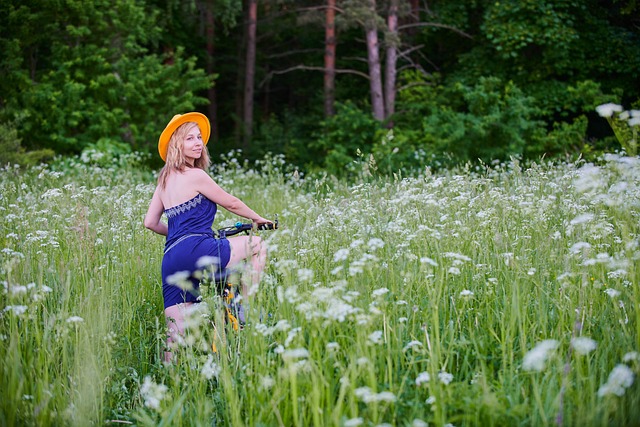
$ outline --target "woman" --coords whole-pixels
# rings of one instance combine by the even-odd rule
[[[216,259],[220,268],[229,268],[249,259],[252,268],[251,275],[252,284],[257,285],[266,260],[266,248],[258,236],[240,236],[227,239],[215,239],[211,228],[219,205],[233,213],[251,220],[257,225],[271,222],[256,213],[240,200],[224,191],[206,172],[211,163],[206,147],[210,133],[210,123],[204,114],[192,112],[173,117],[160,136],[158,150],[165,164],[159,175],[158,182],[144,221],[145,227],[159,234],[167,236],[162,264],[162,279],[165,314],[169,330],[168,343],[176,342],[177,334],[183,334],[185,310],[198,300],[198,280],[192,273],[202,268],[197,262],[202,259]],[[185,290],[184,284],[177,281],[181,278],[187,277],[191,284],[191,290]],[[163,213],[168,217],[168,226],[160,221]],[[164,359],[169,360],[172,354],[166,353]]]

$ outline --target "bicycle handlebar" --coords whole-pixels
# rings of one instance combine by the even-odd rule
[[[218,237],[222,239],[228,237],[244,232],[248,233],[250,231],[254,228],[254,223],[247,223],[237,222],[234,226],[226,227],[217,230]],[[273,230],[278,228],[278,221],[277,216],[274,222],[261,224],[257,226],[257,230]]]

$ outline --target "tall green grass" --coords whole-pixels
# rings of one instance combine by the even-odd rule
[[[160,277],[163,240],[141,226],[154,186],[154,175],[137,167],[134,157],[117,164],[97,166],[74,158],[27,170],[7,168],[0,171],[0,313],[0,425],[96,425],[130,423],[141,425],[417,426],[424,425],[636,425],[640,417],[640,390],[635,376],[640,372],[639,218],[640,210],[640,161],[610,155],[599,164],[497,164],[408,178],[364,175],[352,184],[324,176],[300,177],[277,157],[249,166],[229,157],[213,171],[216,181],[265,216],[279,215],[281,230],[260,233],[270,246],[269,264],[261,285],[248,304],[248,326],[238,334],[224,325],[218,296],[203,283],[204,299],[173,365],[162,364],[165,332]],[[222,210],[214,226],[228,225],[237,219]],[[581,348],[577,337],[589,337],[596,349]]]

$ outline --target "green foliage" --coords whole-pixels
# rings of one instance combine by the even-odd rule
[[[311,112],[301,115],[287,109],[280,116],[272,115],[266,120],[259,123],[253,142],[256,147],[255,157],[263,156],[269,153],[282,153],[290,163],[311,168],[318,165],[320,159],[316,151],[309,148],[309,134],[318,130],[321,125],[320,114]]]
[[[339,30],[335,95],[338,102],[338,116],[322,122],[322,100],[322,50],[324,11],[315,7],[317,2],[302,3],[291,0],[261,1],[256,67],[255,130],[250,156],[257,159],[266,152],[283,153],[292,162],[313,169],[324,168],[341,175],[360,153],[373,155],[381,172],[450,165],[479,157],[485,159],[520,154],[531,157],[597,153],[618,148],[609,128],[592,113],[596,105],[609,101],[630,104],[640,90],[640,66],[638,2],[625,0],[603,2],[596,0],[453,1],[433,0],[418,19],[431,25],[403,27],[398,36],[406,50],[397,63],[403,80],[396,105],[393,139],[372,120],[366,106],[370,87],[360,74],[368,72],[363,61],[362,25],[365,20],[375,21],[383,41],[388,2],[380,2],[374,15],[368,2],[361,0],[342,1],[335,23]],[[61,153],[79,153],[95,144],[127,144],[134,150],[154,152],[158,134],[172,114],[201,108],[208,102],[208,90],[216,80],[218,150],[234,149],[241,111],[244,70],[243,31],[239,31],[243,5],[241,0],[95,0],[28,1],[8,0],[0,3],[0,123],[13,123],[26,150],[51,149]],[[408,16],[409,2],[400,2],[399,16]],[[218,74],[206,75],[204,67]]]
[[[105,139],[128,143],[135,149],[151,149],[157,139],[158,131],[175,112],[193,109],[206,101],[194,94],[211,86],[211,78],[195,67],[195,59],[186,57],[181,49],[164,57],[149,53],[145,45],[157,38],[159,29],[154,24],[156,16],[134,0],[82,2],[68,0],[60,4],[47,2],[41,5],[25,5],[15,2],[7,5],[6,27],[0,38],[2,45],[10,47],[0,66],[8,71],[10,78],[0,82],[0,101],[3,106],[0,116],[4,120],[22,117],[18,131],[27,147],[45,147],[61,152],[78,152],[90,144]],[[40,23],[47,27],[47,37],[15,37],[11,31],[23,27],[34,33],[41,33]],[[28,62],[34,55],[37,61]]]
[[[358,151],[369,152],[377,131],[380,127],[379,123],[373,118],[369,110],[362,109],[352,102],[348,101],[344,103],[336,103],[336,115],[321,122],[320,131],[315,136],[315,140],[309,145],[321,161],[321,166],[326,168],[328,172],[341,176],[347,172],[346,168],[356,156]]]
[[[540,132],[540,124],[536,117],[536,111],[534,100],[526,95],[512,82],[503,83],[499,78],[481,78],[473,85],[458,83],[450,86],[438,85],[413,86],[407,93],[401,93],[399,97],[399,106],[406,102],[412,110],[411,115],[423,115],[422,124],[422,134],[417,142],[423,145],[429,154],[451,153],[454,157],[462,161],[481,159],[486,161],[497,158],[504,159],[514,155],[522,155],[528,142]],[[404,122],[398,121],[398,135],[404,128]]]
[[[17,164],[23,166],[32,166],[46,160],[52,159],[54,155],[54,150],[46,149],[27,151],[22,147],[20,138],[18,137],[18,133],[15,127],[7,123],[0,123],[0,167],[9,164]]]
[[[523,1],[514,1],[496,2],[488,7],[485,14],[483,28],[485,36],[493,48],[502,59],[519,62],[523,70],[526,64],[530,61],[532,55],[543,61],[533,72],[542,72],[538,79],[543,76],[549,70],[562,70],[571,67],[571,59],[569,54],[573,43],[580,38],[574,26],[576,9],[584,8],[582,1],[553,1],[525,0]]]

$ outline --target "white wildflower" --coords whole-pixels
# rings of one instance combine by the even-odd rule
[[[595,216],[594,215],[590,213],[585,213],[587,214],[583,214],[579,215],[570,221],[570,225],[574,225],[587,223],[593,220]]]
[[[362,273],[364,271],[361,265],[355,265],[353,264],[349,266],[349,275],[352,276],[352,277]]]
[[[538,344],[524,356],[522,368],[526,371],[543,371],[545,363],[549,356],[550,352],[557,348],[559,344],[559,342],[555,340],[544,340]]]
[[[296,359],[300,359],[309,357],[309,351],[303,348],[298,348],[296,349],[284,350],[282,353],[282,358],[286,361],[291,361]]]
[[[6,306],[3,311],[6,312],[13,312],[16,316],[20,316],[24,314],[27,311],[28,307],[24,305],[16,305],[14,306]]]
[[[578,242],[576,243],[570,247],[569,251],[573,254],[578,254],[582,252],[591,248],[590,244],[586,242]]]
[[[396,396],[392,393],[387,391],[387,392],[374,393],[369,387],[360,387],[356,389],[355,388],[354,393],[357,398],[366,403],[378,402],[382,401],[387,402],[393,402],[396,400]]]
[[[333,261],[336,262],[341,262],[347,260],[347,259],[349,255],[349,249],[344,248],[337,250],[334,256]]]
[[[596,349],[597,345],[596,341],[590,338],[586,337],[578,337],[571,340],[571,345],[577,354],[581,355],[585,355],[592,351]]]
[[[417,376],[415,380],[416,386],[420,386],[429,382],[430,380],[430,374],[427,372],[422,372]]]
[[[429,396],[429,398],[425,400],[425,403],[428,405],[432,405],[436,402],[436,398],[433,396]]]
[[[304,268],[302,269],[298,269],[297,273],[299,281],[304,282],[309,282],[313,279],[314,275],[314,274],[313,270]]]
[[[58,197],[62,195],[63,194],[62,190],[61,190],[57,188],[53,188],[46,191],[41,197],[47,199],[47,198]]]
[[[608,272],[607,275],[608,278],[620,278],[625,276],[628,274],[626,270],[622,269],[616,269],[618,270]]]
[[[438,265],[436,261],[428,257],[421,257],[420,260],[421,263],[430,265],[434,267],[437,267]]]
[[[448,252],[444,254],[445,257],[450,258],[451,258],[462,261],[467,261],[467,262],[471,261],[471,258],[465,255],[457,253],[452,252]]]
[[[385,244],[383,240],[379,238],[373,238],[369,240],[368,245],[372,250],[375,250],[383,248]]]
[[[448,273],[454,275],[460,275],[461,273],[460,269],[456,267],[451,267],[448,269]]]
[[[634,352],[629,352],[624,355],[623,358],[623,362],[625,362],[625,363],[633,361],[640,362],[640,353],[633,351]]]
[[[368,358],[364,357],[361,357],[356,360],[356,365],[359,366],[365,366],[369,364],[370,364],[370,360]]]
[[[143,398],[145,406],[152,409],[157,410],[159,409],[160,403],[164,399],[168,389],[164,384],[157,384],[148,376],[146,376],[140,390],[141,397]]]
[[[618,297],[620,294],[620,292],[616,290],[611,288],[606,288],[608,289],[604,290],[604,294],[605,292],[609,297],[614,298]]]
[[[213,377],[217,378],[221,371],[221,367],[215,363],[212,355],[208,355],[207,361],[205,363],[202,368],[201,373],[207,380],[211,380]]]
[[[361,246],[365,242],[361,239],[357,239],[350,243],[350,248],[355,249]]]
[[[596,109],[597,112],[601,117],[608,118],[612,117],[615,112],[621,113],[623,110],[622,106],[617,104],[611,103],[608,103],[597,106]]]
[[[574,182],[574,185],[577,191],[583,193],[592,193],[605,188],[609,185],[603,174],[601,169],[599,167],[592,164],[587,164],[579,169],[578,176]]]
[[[630,387],[633,383],[634,379],[634,373],[630,368],[622,364],[617,364],[609,375],[607,383],[600,387],[598,391],[598,396],[601,397],[613,394],[619,396],[624,395],[625,389]]]
[[[191,275],[192,274],[188,271],[178,271],[166,277],[167,284],[174,285],[179,285],[183,283],[189,279]]]
[[[449,373],[443,371],[443,372],[438,373],[438,378],[442,383],[446,385],[450,384],[453,379],[453,375]]]
[[[403,349],[403,351],[406,351],[415,347],[419,347],[423,345],[420,341],[414,340],[412,341],[410,341]]]
[[[332,299],[328,304],[323,316],[328,319],[333,320],[340,322],[344,322],[349,315],[358,313],[361,309],[356,308],[349,304],[341,300],[337,299]]]
[[[363,418],[359,417],[355,418],[352,418],[344,422],[344,427],[357,427],[363,424],[364,422]]]
[[[84,322],[84,319],[82,317],[76,316],[71,316],[65,321],[68,323],[80,323]]]
[[[412,422],[411,427],[428,427],[428,423],[420,419],[414,419]]]
[[[329,342],[328,344],[327,342],[326,349],[329,351],[336,351],[340,349],[340,345],[336,342]]]
[[[375,331],[368,336],[368,339],[370,343],[374,344],[378,344],[382,342],[383,334],[383,332],[379,330],[377,331]]]
[[[383,295],[389,292],[389,289],[385,287],[386,288],[380,288],[373,291],[372,294],[373,297],[378,297]]]
[[[272,388],[276,383],[276,382],[271,376],[267,375],[260,377],[260,381],[259,388],[261,390],[268,390]]]
[[[386,391],[385,391],[378,393],[376,396],[376,401],[380,402],[384,402],[391,403],[396,401],[396,397],[392,392]]]
[[[273,327],[273,331],[280,331],[285,332],[292,328],[291,327],[290,323],[286,319],[282,319],[277,322]]]
[[[359,387],[354,390],[354,393],[357,398],[365,402],[366,403],[373,401],[373,397],[374,393],[372,391],[369,387]]]
[[[461,297],[470,297],[474,295],[475,294],[471,291],[466,289],[462,291],[461,291],[459,295]]]
[[[196,263],[196,267],[200,269],[206,268],[219,265],[220,261],[221,260],[217,257],[213,256],[203,256],[198,259]]]
[[[27,287],[23,285],[16,285],[10,287],[10,292],[13,296],[25,294],[27,293]]]
[[[627,123],[629,124],[628,125],[632,127],[636,126],[640,126],[640,117],[636,117],[629,119]]]

